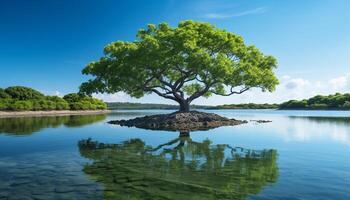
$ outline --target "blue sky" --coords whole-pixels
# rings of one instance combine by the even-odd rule
[[[273,55],[278,59],[279,68],[275,71],[281,82],[275,93],[264,93],[254,90],[240,96],[222,97],[214,97],[207,99],[199,99],[194,103],[201,104],[211,104],[253,102],[280,102],[292,98],[299,99],[312,96],[316,94],[327,94],[337,92],[350,92],[350,0],[317,0],[253,1],[239,0],[213,1],[205,0],[201,1],[175,0],[144,1],[68,0],[53,1],[39,0],[28,1],[14,0],[0,0],[0,87],[5,87],[13,85],[22,85],[35,88],[47,94],[63,94],[71,92],[76,92],[78,87],[87,77],[81,75],[81,70],[86,64],[99,58],[105,45],[115,40],[134,40],[136,31],[149,23],[167,22],[174,26],[181,20],[191,19],[210,22],[219,27],[243,36],[247,44],[254,44],[265,53]],[[153,95],[147,96],[141,99],[133,99],[122,93],[111,95],[97,95],[97,97],[110,101],[160,102],[169,103]]]

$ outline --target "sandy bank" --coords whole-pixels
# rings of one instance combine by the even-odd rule
[[[67,110],[59,110],[55,111],[0,111],[0,118],[18,117],[22,117],[41,116],[55,116],[74,115],[83,115],[98,114],[102,114],[112,112],[109,110],[83,110],[79,111]]]

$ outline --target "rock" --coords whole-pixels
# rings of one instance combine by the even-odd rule
[[[226,118],[216,114],[194,111],[191,112],[176,112],[168,114],[163,114],[140,117],[128,120],[120,120],[110,121],[107,123],[114,124],[124,126],[142,128],[147,129],[160,130],[183,131],[206,130],[223,126],[230,126],[242,124],[248,121],[244,121]]]

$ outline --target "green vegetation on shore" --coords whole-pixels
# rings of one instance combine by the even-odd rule
[[[350,110],[350,93],[340,94],[341,93],[337,93],[333,95],[318,95],[308,99],[300,100],[292,100],[282,103],[279,108],[282,109],[300,109],[321,110]]]
[[[20,86],[14,86],[4,89],[0,88],[0,110],[5,111],[39,111],[62,110],[98,110],[107,109],[107,105],[103,101],[87,96],[74,93],[68,94],[62,98],[57,96],[46,96],[38,91],[31,88]]]
[[[179,108],[179,105],[163,104],[141,103],[118,102],[107,102],[108,109],[113,110],[134,110],[155,109],[175,110]],[[277,109],[279,108],[279,104],[261,104],[250,103],[246,104],[228,104],[215,106],[203,105],[191,105],[191,109]]]
[[[179,108],[179,105],[164,104],[142,103],[114,102],[109,102],[105,103],[101,100],[77,93],[66,94],[63,98],[56,96],[46,96],[38,91],[31,88],[20,86],[14,86],[4,89],[0,88],[0,111],[40,111],[63,110],[102,110],[106,109],[117,110],[132,110],[155,109],[164,109],[175,110]],[[350,93],[341,94],[337,93],[332,95],[318,95],[308,99],[300,100],[292,100],[279,104],[257,104],[253,103],[241,104],[227,104],[215,106],[199,105],[191,105],[191,109],[294,109],[317,110],[350,110]]]
[[[333,95],[328,95],[324,96],[320,95],[315,96],[309,99],[299,100],[292,100],[279,104],[258,104],[254,103],[238,104],[227,104],[214,106],[202,105],[191,105],[191,109],[283,109],[290,109],[321,110],[350,110],[350,93],[341,94],[337,93]],[[109,109],[114,110],[121,110],[156,109],[178,109],[178,105],[162,104],[133,103],[121,102],[109,102],[107,104]]]
[[[120,102],[107,102],[108,109],[113,110],[136,110],[155,109],[176,110],[180,107],[178,105],[164,104],[143,103],[138,103]],[[211,106],[192,105],[191,104],[191,109],[205,109],[209,107]]]
[[[268,103],[262,104],[249,103],[245,104],[229,104],[219,105],[217,106],[209,107],[209,109],[277,109],[279,108],[279,104],[266,104]]]

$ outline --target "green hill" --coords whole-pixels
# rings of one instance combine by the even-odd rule
[[[282,109],[299,109],[320,110],[350,110],[350,93],[341,94],[339,93],[335,93],[337,94],[329,95],[318,95],[308,99],[300,100],[292,100],[282,103],[279,108]]]

